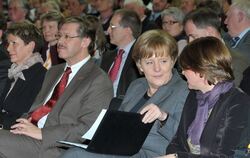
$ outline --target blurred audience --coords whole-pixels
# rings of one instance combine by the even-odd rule
[[[150,13],[149,18],[150,20],[155,22],[155,24],[157,24],[160,29],[162,26],[161,12],[165,9],[169,7],[172,1],[173,0],[152,0],[152,11]]]
[[[92,30],[96,32],[95,37],[95,47],[92,53],[91,51],[90,54],[94,60],[97,65],[100,65],[101,63],[102,58],[103,54],[107,51],[106,44],[106,38],[103,29],[102,25],[97,17],[92,15],[87,15],[86,18],[90,23],[90,28],[92,28]]]
[[[86,15],[88,7],[87,8],[88,4],[87,0],[67,0],[67,7],[69,11],[71,17],[72,16],[78,16],[82,17]]]
[[[112,17],[114,10],[114,6],[115,0],[93,0],[92,4],[95,9],[99,12],[99,16],[98,17],[100,21],[102,24],[104,32],[106,36],[107,42],[106,46],[109,50],[113,50],[117,47],[111,43],[113,42],[110,42],[110,36],[108,34],[108,30],[110,23],[110,21]]]
[[[198,4],[198,0],[180,0],[180,8],[184,13],[185,14],[186,14],[196,9],[196,7]]]
[[[142,23],[142,31],[141,31],[142,33],[146,31],[159,28],[154,22],[149,20],[149,16],[146,15],[146,7],[143,2],[142,0],[124,0],[123,7],[123,8],[130,9],[136,12],[140,18]]]
[[[29,5],[27,1],[28,0],[9,0],[8,7],[8,15],[9,19],[8,26],[13,22],[20,22],[26,20],[28,20],[29,14]]]

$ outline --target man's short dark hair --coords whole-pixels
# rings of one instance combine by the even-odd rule
[[[129,27],[131,30],[134,38],[136,38],[140,36],[141,32],[141,30],[142,26],[141,21],[137,13],[131,10],[127,9],[120,9],[115,11],[114,15],[119,15],[121,17],[120,24],[123,27]]]
[[[219,32],[220,32],[221,24],[220,18],[215,12],[208,8],[200,8],[195,10],[194,10],[187,14],[185,18],[184,17],[183,25],[185,25],[188,21],[192,21],[197,28],[202,28],[202,29],[207,27],[210,26],[214,28]]]

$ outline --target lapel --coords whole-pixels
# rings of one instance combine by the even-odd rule
[[[101,67],[104,71],[108,73],[109,70],[117,54],[117,50],[118,51],[116,48],[115,50],[106,52],[107,53],[104,53],[101,63]]]
[[[43,83],[42,88],[39,93],[39,96],[37,96],[41,98],[36,99],[35,103],[34,103],[30,109],[30,111],[32,111],[43,104],[50,93],[53,89],[55,85],[58,81],[64,71],[65,65],[67,64],[64,64],[66,63],[51,67],[47,72]],[[36,102],[37,101],[39,102]]]

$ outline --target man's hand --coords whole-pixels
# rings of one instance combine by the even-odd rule
[[[164,121],[167,117],[167,113],[163,111],[161,111],[159,107],[157,105],[153,104],[150,104],[148,105],[141,110],[140,114],[144,114],[145,112],[145,115],[142,120],[143,123],[150,123],[156,120],[157,119],[161,120],[159,121]]]
[[[14,135],[15,134],[25,135],[39,140],[42,140],[42,136],[41,129],[31,123],[30,120],[25,119],[23,118],[19,118],[21,119],[17,119],[16,122],[18,122],[18,123],[12,126],[11,127],[10,133],[11,131]]]

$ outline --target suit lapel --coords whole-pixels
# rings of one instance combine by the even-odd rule
[[[94,64],[92,60],[89,60],[87,63],[82,66],[72,80],[66,88],[64,92],[60,97],[56,104],[51,113],[57,112],[61,110],[65,104],[65,102],[70,98],[68,97],[72,96],[77,88],[81,86],[78,86],[84,82],[84,80],[85,80],[89,78],[92,68]]]
[[[64,71],[65,66],[65,62],[64,64],[58,65],[50,69],[47,73],[45,77],[44,83],[43,83],[41,91],[39,92],[39,96],[37,96],[42,98],[38,98],[39,102],[37,102],[31,107],[30,111],[32,111],[43,104],[54,87],[57,83],[61,76]]]

